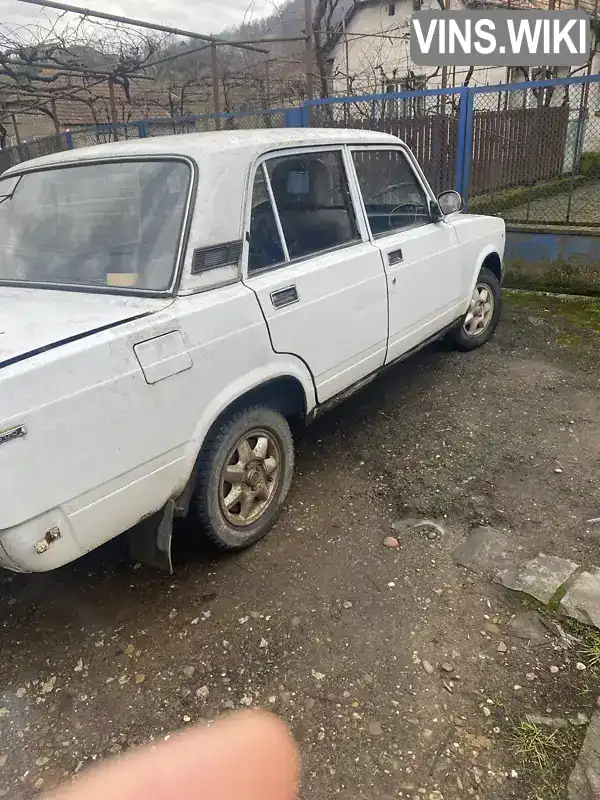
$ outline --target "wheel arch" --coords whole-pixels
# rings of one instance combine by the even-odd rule
[[[482,268],[488,268],[498,279],[500,283],[502,280],[502,260],[498,252],[498,248],[493,244],[489,244],[483,248],[476,260],[476,265],[472,277],[469,295],[470,298],[476,286],[477,280]]]
[[[250,405],[264,404],[281,413],[288,421],[303,424],[316,404],[316,395],[312,377],[303,363],[299,365],[294,362],[285,362],[277,372],[262,370],[244,377],[243,381],[238,381],[225,387],[214,399],[209,406],[201,411],[199,422],[187,447],[184,461],[185,467],[181,485],[176,493],[184,492],[193,477],[198,458],[202,450],[204,443],[214,429],[232,414]]]
[[[487,254],[483,260],[480,269],[485,268],[489,269],[493,273],[500,284],[502,281],[502,262],[500,256],[495,249]]]

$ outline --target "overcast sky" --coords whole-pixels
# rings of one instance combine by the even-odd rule
[[[281,0],[108,0],[62,0],[76,6],[100,10],[144,20],[180,27],[200,33],[216,33],[250,18],[256,19],[271,13],[274,5],[281,5]],[[13,0],[0,0],[0,25],[32,25],[44,14],[40,8]]]

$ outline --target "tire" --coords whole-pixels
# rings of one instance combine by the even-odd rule
[[[500,318],[502,298],[500,284],[496,276],[488,269],[484,267],[479,274],[470,307],[467,313],[451,336],[454,346],[460,350],[465,351],[473,350],[487,343],[493,335],[497,327]],[[469,333],[466,329],[469,325],[469,316],[472,312],[478,290],[480,299],[483,291],[488,291],[488,300],[477,306],[477,312],[471,320],[471,328],[478,319],[484,319],[486,307],[492,298],[493,304],[488,321],[480,330],[475,329],[473,333]]]
[[[196,485],[192,502],[193,517],[202,535],[218,548],[225,551],[237,551],[250,546],[264,537],[274,525],[281,511],[291,484],[294,466],[294,447],[289,425],[281,414],[266,406],[256,405],[235,413],[212,431],[198,458]],[[250,498],[255,495],[252,508]]]

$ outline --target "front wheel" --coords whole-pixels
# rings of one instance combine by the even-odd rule
[[[217,428],[206,443],[199,457],[193,508],[201,533],[220,549],[234,551],[250,546],[266,535],[277,520],[290,487],[294,468],[294,447],[289,425],[281,414],[265,406],[254,406],[234,414]]]
[[[488,269],[484,267],[480,273],[473,292],[468,311],[461,322],[460,327],[456,329],[452,335],[454,343],[460,350],[467,351],[472,350],[481,346],[489,341],[498,325],[501,309],[501,288],[497,277]]]

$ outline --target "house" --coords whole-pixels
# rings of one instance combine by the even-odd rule
[[[438,10],[445,5],[443,0],[341,0],[342,12],[338,11],[333,35],[329,36],[326,44],[331,94],[336,95],[357,94],[437,88],[443,85],[442,68],[415,66],[410,57],[409,30],[411,16],[415,10]],[[446,85],[451,87],[465,85],[491,85],[522,81],[538,76],[526,70],[502,67],[471,67],[466,65],[449,68],[445,74]],[[450,10],[506,7],[506,3],[499,0],[450,0]],[[548,8],[548,3],[541,0],[512,0],[512,8]],[[598,15],[596,0],[580,0],[578,6]],[[557,8],[573,7],[575,0],[551,0]],[[564,68],[557,76],[569,75],[569,68]]]

